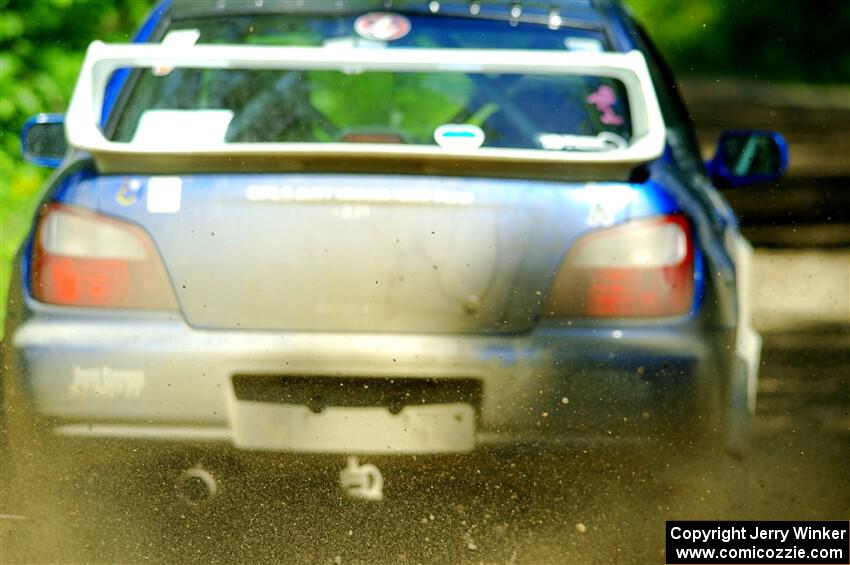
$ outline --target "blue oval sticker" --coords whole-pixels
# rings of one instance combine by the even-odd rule
[[[434,133],[434,140],[441,147],[453,149],[476,149],[482,146],[485,139],[485,135],[482,129],[477,126],[465,124],[445,124],[438,127]]]

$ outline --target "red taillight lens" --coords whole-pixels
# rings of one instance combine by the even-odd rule
[[[150,239],[144,231],[135,226],[90,212],[58,204],[50,204],[42,211],[36,231],[31,274],[32,289],[35,299],[51,304],[88,307],[142,309],[174,309],[176,304],[161,261]]]
[[[693,243],[690,225],[684,217],[678,214],[632,222],[588,235],[581,239],[567,256],[553,283],[543,310],[544,316],[579,317],[660,317],[686,314],[691,306],[694,288]]]

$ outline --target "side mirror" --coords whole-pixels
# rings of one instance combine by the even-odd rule
[[[717,187],[739,187],[777,179],[784,173],[788,165],[788,146],[782,135],[776,132],[756,130],[727,130],[719,137],[716,153],[713,159],[707,163],[707,170]]]
[[[23,127],[21,137],[21,148],[23,158],[27,161],[40,166],[55,168],[59,166],[67,150],[67,144],[64,127],[64,114],[39,114],[27,120]]]

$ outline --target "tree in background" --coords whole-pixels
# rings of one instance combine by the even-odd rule
[[[99,38],[114,41],[126,41],[150,6],[149,2],[134,0],[10,0],[0,0],[0,130],[0,181],[2,224],[0,239],[2,258],[8,258],[18,243],[21,228],[28,220],[33,198],[44,178],[44,170],[22,164],[20,154],[20,130],[27,117],[40,112],[63,112],[74,86],[85,48],[92,39]]]
[[[819,2],[806,0],[624,0],[626,4],[646,29],[678,76],[689,74],[744,77],[764,81],[850,84],[850,1],[838,0]]]

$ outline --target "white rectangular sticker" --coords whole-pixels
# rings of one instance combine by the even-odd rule
[[[178,148],[182,146],[225,142],[228,129],[235,113],[231,110],[213,109],[185,110],[152,109],[144,111],[141,115],[131,143],[136,143]]]
[[[172,177],[152,177],[148,180],[147,187],[147,211],[153,213],[176,213],[180,211],[181,203],[182,181],[180,177]]]
[[[567,37],[564,41],[565,46],[569,51],[586,52],[603,52],[604,48],[602,43],[600,40],[592,38],[572,37]]]

